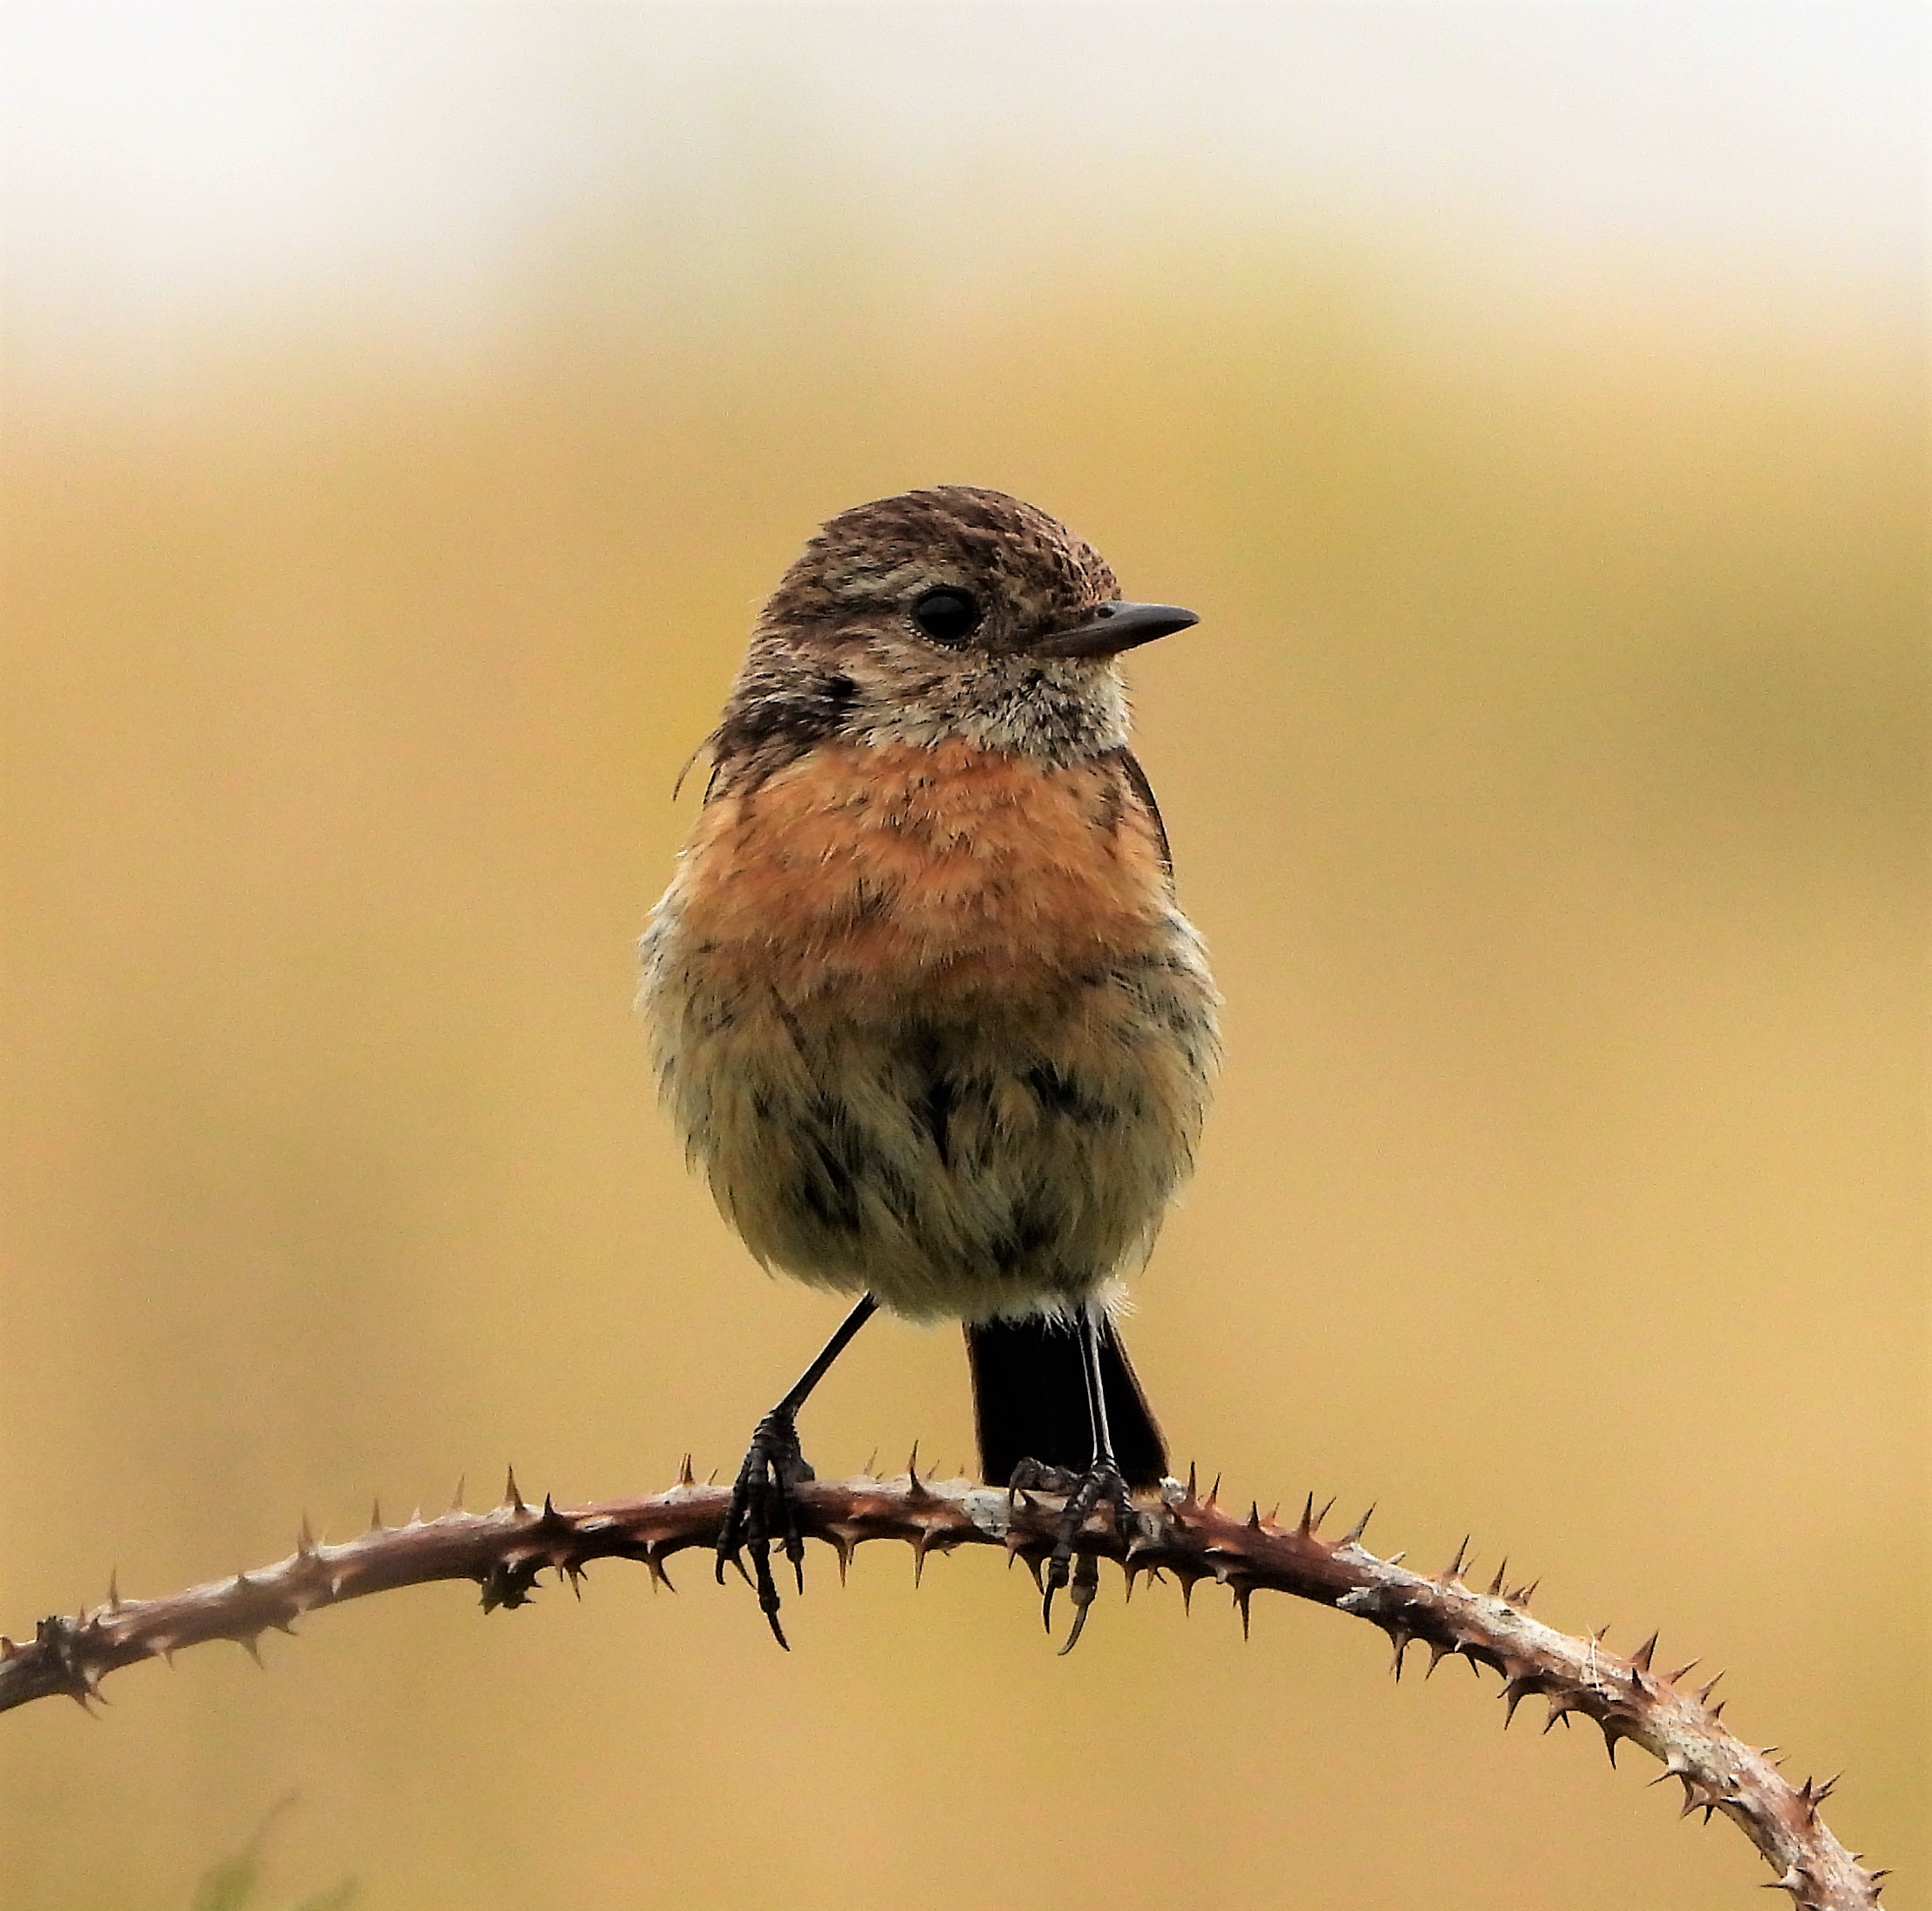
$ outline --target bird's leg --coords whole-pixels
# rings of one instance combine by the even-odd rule
[[[1071,1581],[1076,1617],[1062,1654],[1071,1650],[1081,1634],[1097,1587],[1098,1574],[1090,1555],[1083,1554],[1076,1566],[1074,1544],[1090,1516],[1103,1505],[1111,1511],[1117,1532],[1125,1537],[1134,1517],[1131,1493],[1116,1461],[1107,1415],[1097,1330],[1092,1313],[1083,1309],[1077,1322],[1093,1442],[1092,1464],[1083,1475],[1023,1460],[1011,1482],[1013,1490],[1033,1486],[1065,1493],[1065,1501],[1044,1576],[1043,1621],[1050,1631],[1054,1595]]]
[[[769,1563],[774,1525],[779,1529],[784,1555],[793,1567],[799,1591],[802,1595],[804,1546],[799,1525],[793,1489],[816,1477],[803,1454],[796,1428],[796,1413],[816,1385],[879,1305],[869,1292],[862,1296],[827,1343],[779,1402],[759,1423],[734,1485],[731,1499],[716,1544],[716,1576],[722,1584],[726,1564],[739,1564],[740,1549],[750,1551],[759,1606],[779,1646],[789,1649],[778,1616],[781,1602]]]

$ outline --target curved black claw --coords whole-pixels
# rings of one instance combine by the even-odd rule
[[[799,1592],[802,1595],[804,1548],[793,1489],[816,1478],[802,1453],[793,1412],[777,1408],[759,1422],[734,1484],[731,1500],[716,1545],[716,1578],[722,1585],[727,1563],[743,1569],[739,1551],[750,1551],[759,1604],[779,1645],[790,1649],[778,1616],[781,1602],[769,1563],[774,1531],[780,1536],[784,1556],[793,1567]]]
[[[1098,1460],[1084,1474],[1024,1459],[1016,1469],[1009,1485],[1010,1496],[1024,1490],[1040,1490],[1065,1495],[1053,1547],[1043,1574],[1043,1622],[1050,1632],[1055,1594],[1071,1584],[1071,1598],[1075,1608],[1074,1623],[1061,1654],[1070,1651],[1080,1636],[1098,1586],[1098,1568],[1090,1554],[1081,1554],[1076,1562],[1075,1542],[1092,1514],[1104,1505],[1112,1513],[1117,1533],[1124,1538],[1130,1533],[1134,1514],[1130,1489],[1118,1467],[1110,1460]]]

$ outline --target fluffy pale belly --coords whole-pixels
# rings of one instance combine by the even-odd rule
[[[714,800],[645,938],[645,996],[664,1094],[722,1208],[760,1259],[806,1282],[850,1292],[868,1289],[905,1316],[978,1317],[1070,1303],[1095,1292],[1142,1255],[1190,1166],[1215,1053],[1214,996],[1196,936],[1172,904],[1152,824],[1119,799],[1105,765],[1059,772],[942,751],[822,751],[745,799]]]

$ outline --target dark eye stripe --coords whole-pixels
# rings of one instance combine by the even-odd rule
[[[982,616],[979,604],[970,594],[957,588],[942,587],[926,591],[912,606],[912,618],[920,629],[934,642],[956,646],[969,639],[978,626]]]

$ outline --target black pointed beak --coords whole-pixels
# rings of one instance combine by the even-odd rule
[[[1057,657],[1106,657],[1193,626],[1201,620],[1193,611],[1175,606],[1112,601],[1096,607],[1089,620],[1070,629],[1053,634],[1031,646],[1038,654]]]

